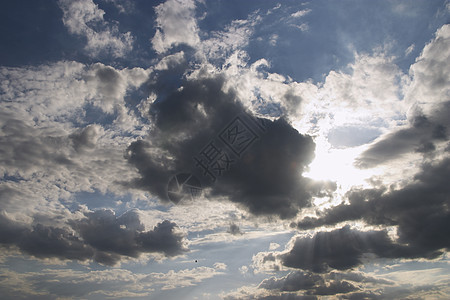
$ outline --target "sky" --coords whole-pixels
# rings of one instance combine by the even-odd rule
[[[0,292],[2,299],[450,299],[450,287],[450,1],[429,0],[255,1],[196,0],[138,1],[125,0],[23,0],[1,2],[0,17]]]

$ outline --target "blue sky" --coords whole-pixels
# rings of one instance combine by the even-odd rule
[[[450,3],[446,1],[216,1],[172,0],[162,1],[94,0],[24,1],[3,2],[0,12],[0,291],[5,299],[445,299],[450,297],[449,282],[450,214],[449,209],[450,137]],[[177,182],[174,199],[169,182]],[[200,193],[192,194],[192,188],[200,183]]]

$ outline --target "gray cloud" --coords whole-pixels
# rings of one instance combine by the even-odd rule
[[[319,218],[305,218],[296,225],[300,228],[313,228],[325,225],[331,225],[350,220],[363,220],[367,223],[374,225],[397,226],[398,242],[406,244],[411,256],[433,258],[440,254],[442,249],[448,250],[450,246],[450,214],[448,210],[450,188],[447,181],[450,176],[450,159],[448,158],[433,164],[424,164],[421,171],[415,177],[414,181],[399,189],[389,189],[385,187],[370,189],[352,189],[347,195],[350,204],[341,204],[327,210]],[[402,253],[397,253],[398,257],[404,257]]]
[[[413,249],[393,242],[384,230],[376,231],[359,231],[346,226],[329,232],[318,232],[312,237],[300,237],[295,240],[292,247],[288,252],[277,255],[277,259],[279,259],[284,266],[317,272],[328,272],[331,268],[341,270],[350,269],[359,265],[362,263],[361,259],[365,254],[372,253],[380,257],[396,258],[397,257],[417,257],[421,253],[416,253]]]
[[[307,272],[295,271],[297,272],[292,272],[285,276],[281,278],[277,278],[273,277],[266,279],[260,283],[259,288],[262,288],[270,290],[276,289],[282,291],[296,291],[313,289],[320,284],[324,282],[322,277],[319,275]]]
[[[270,290],[276,290],[286,292],[303,291],[310,295],[327,295],[346,294],[361,290],[355,284],[375,284],[379,287],[386,285],[392,285],[393,282],[364,275],[363,273],[351,272],[333,272],[326,274],[319,274],[306,271],[293,271],[288,274],[280,278],[272,277],[264,280],[260,283],[259,288]]]
[[[232,223],[227,231],[229,233],[233,235],[240,235],[244,233],[240,230],[239,226],[233,223]]]
[[[118,217],[111,211],[105,210],[86,213],[84,219],[68,221],[70,228],[58,228],[35,223],[31,228],[9,219],[5,216],[0,214],[0,243],[6,246],[14,246],[26,253],[38,258],[54,258],[85,261],[91,259],[106,265],[115,265],[124,257],[138,257],[142,253],[161,253],[167,256],[175,256],[187,251],[184,244],[184,235],[176,229],[176,224],[166,220],[156,225],[153,230],[146,231],[135,211],[130,211]]]
[[[95,148],[99,133],[100,129],[100,127],[101,126],[92,124],[76,131],[68,137],[72,140],[74,149],[78,152],[81,152],[85,150],[91,150]]]
[[[435,38],[425,46],[421,54],[411,66],[409,72],[411,76],[411,83],[405,87],[405,94],[404,101],[410,105],[409,123],[406,127],[390,133],[376,141],[369,149],[362,153],[355,164],[362,168],[369,168],[400,157],[407,153],[416,152],[430,154],[437,148],[435,144],[447,141],[449,137],[448,132],[450,125],[450,103],[448,98],[450,78],[449,65],[449,47],[450,41],[448,37],[450,26],[446,24],[437,30]]]
[[[373,144],[357,158],[355,165],[361,168],[368,168],[373,167],[400,157],[408,153],[417,152],[426,154],[436,150],[435,143],[444,142],[448,140],[447,127],[450,125],[444,116],[450,115],[450,102],[440,104],[440,110],[435,115],[428,117],[423,114],[418,114],[412,118],[410,126],[406,128],[395,131],[385,136],[378,140]]]
[[[314,143],[311,137],[300,134],[282,118],[275,121],[265,120],[267,128],[257,132],[258,138],[239,158],[237,155],[229,157],[232,161],[228,170],[224,171],[213,185],[210,176],[197,166],[194,159],[208,143],[214,140],[234,118],[246,112],[242,104],[237,100],[234,92],[223,93],[224,78],[220,77],[184,81],[182,89],[169,92],[165,98],[155,100],[150,109],[150,113],[154,126],[147,139],[135,141],[128,147],[126,156],[129,162],[139,170],[141,177],[132,182],[132,186],[150,191],[161,199],[166,199],[167,183],[172,175],[182,172],[192,172],[202,179],[203,187],[212,187],[211,196],[226,196],[232,201],[244,206],[256,215],[277,215],[283,218],[293,217],[300,208],[307,206],[311,197],[327,190],[334,190],[334,186],[312,181],[300,175],[314,157]]]

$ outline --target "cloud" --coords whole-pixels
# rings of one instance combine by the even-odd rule
[[[67,210],[61,202],[70,203],[76,201],[74,194],[80,191],[123,194],[127,192],[124,187],[117,184],[120,180],[130,180],[136,174],[123,157],[123,152],[129,142],[133,141],[145,128],[140,122],[132,109],[128,109],[125,99],[129,92],[134,91],[146,80],[150,71],[139,68],[125,69],[116,69],[99,63],[90,65],[73,62],[59,62],[54,64],[31,67],[0,68],[2,112],[0,114],[0,173],[1,177],[0,190],[3,196],[0,200],[0,210],[4,210],[25,221],[38,211],[52,219],[55,214],[66,215]],[[132,130],[134,136],[130,136],[128,130]]]
[[[332,269],[343,270],[350,269],[362,264],[362,256],[369,254],[373,254],[379,257],[396,258],[415,258],[422,254],[418,253],[414,249],[396,243],[390,239],[386,231],[382,230],[362,231],[352,229],[348,226],[328,232],[317,232],[311,237],[299,237],[292,239],[290,249],[285,252],[281,252],[274,254],[270,253],[264,254],[258,264],[263,264],[267,261],[274,261],[281,266],[311,271],[318,273],[322,273],[327,272]],[[435,257],[437,253],[431,252],[428,257]]]
[[[450,249],[449,234],[450,215],[447,208],[449,204],[448,197],[449,189],[447,179],[450,175],[450,158],[433,163],[427,163],[423,165],[421,171],[414,176],[414,181],[408,183],[403,187],[395,189],[382,186],[378,188],[368,189],[353,189],[346,194],[349,204],[340,204],[327,210],[317,218],[306,217],[298,223],[298,228],[313,228],[325,225],[332,225],[347,221],[362,220],[371,225],[396,226],[398,238],[396,242],[405,245],[403,250],[415,257],[435,258],[445,250]],[[405,253],[395,251],[390,253],[394,257],[405,257]]]
[[[392,281],[374,277],[362,272],[338,272],[334,271],[329,273],[319,274],[307,271],[303,271],[295,270],[282,277],[272,277],[265,279],[256,287],[246,286],[242,287],[236,291],[228,294],[224,299],[320,299],[321,296],[332,296],[344,299],[388,299],[420,294],[424,296],[433,294],[433,289],[428,285],[422,285],[413,287],[410,285],[400,285],[396,284]]]
[[[70,135],[69,138],[71,138],[73,142],[73,146],[76,151],[91,150],[95,147],[98,140],[99,135],[103,128],[96,124],[92,124],[78,130]]]
[[[301,272],[292,272],[285,276],[286,277],[278,278],[273,277],[263,280],[258,287],[270,290],[276,289],[282,291],[292,291],[307,290],[311,289],[315,287],[323,281],[322,276],[311,273]]]
[[[205,280],[224,273],[220,269],[209,267],[200,267],[175,271],[172,270],[166,273],[161,272],[141,273],[119,268],[112,268],[104,270],[81,269],[82,270],[53,269],[47,268],[38,272],[20,272],[3,269],[1,271],[4,277],[0,278],[0,290],[4,299],[15,299],[20,291],[22,299],[58,299],[66,297],[75,297],[82,298],[99,297],[124,298],[149,297],[156,287],[166,290],[193,286]]]
[[[311,11],[311,9],[304,9],[306,10],[301,10],[291,14],[291,17],[295,18],[299,18],[304,16],[310,13]]]
[[[134,39],[130,32],[122,33],[119,30],[117,24],[111,24],[103,19],[105,12],[101,9],[91,0],[79,0],[75,1],[61,0],[58,3],[63,12],[63,22],[71,34],[75,34],[86,38],[86,45],[84,49],[89,56],[95,57],[102,53],[106,53],[116,57],[122,57],[128,52],[132,50]]]
[[[104,0],[105,2],[113,4],[118,10],[119,12],[123,14],[127,14],[134,13],[136,8],[135,7],[135,3],[129,0]]]
[[[420,153],[428,153],[433,152],[436,148],[434,143],[444,142],[448,140],[447,126],[430,121],[425,115],[417,115],[411,120],[412,125],[403,129],[399,129],[383,136],[377,140],[366,150],[359,155],[354,164],[360,168],[370,168],[402,157],[406,154],[413,152]],[[446,114],[450,113],[450,105],[444,105],[441,110],[442,114]]]
[[[227,231],[229,233],[233,235],[241,235],[244,233],[240,230],[239,226],[233,223],[232,223]]]
[[[199,44],[200,40],[198,34],[199,31],[195,17],[195,2],[190,0],[170,0],[155,6],[155,11],[157,16],[156,23],[157,28],[154,36],[151,41],[154,49],[157,53],[162,54],[166,52],[174,46],[182,44],[190,46],[195,48]]]
[[[147,139],[135,141],[128,147],[127,154],[128,161],[138,169],[141,177],[132,182],[131,186],[147,190],[164,201],[167,197],[167,183],[175,173],[190,171],[202,180],[202,187],[211,188],[210,197],[226,197],[230,200],[241,205],[257,215],[278,215],[283,218],[294,216],[300,208],[308,205],[312,196],[332,188],[300,176],[313,157],[314,145],[311,137],[300,134],[286,121],[282,119],[274,121],[260,119],[255,121],[267,123],[267,129],[262,129],[244,114],[245,110],[233,91],[223,92],[224,79],[221,75],[210,78],[193,79],[183,82],[182,88],[171,92],[163,99],[154,102],[150,108],[150,113],[154,127]],[[227,149],[223,142],[213,140],[237,117],[242,116],[242,123],[255,132],[247,131],[255,140],[242,155],[231,151],[227,152],[229,165],[219,173],[218,169],[208,173],[202,169],[195,157],[201,157],[202,148],[213,143],[220,143]]]
[[[293,24],[290,26],[297,28],[303,32],[305,32],[309,30],[309,25],[307,23],[303,23],[299,25]]]
[[[405,101],[409,106],[408,117],[409,117],[407,125],[383,136],[376,140],[356,161],[356,165],[362,168],[372,167],[400,158],[409,153],[430,153],[438,148],[435,144],[442,144],[448,140],[448,128],[450,124],[448,117],[450,113],[450,104],[448,97],[450,82],[450,74],[449,70],[450,64],[450,25],[445,25],[436,31],[436,37],[425,46],[421,54],[410,68],[411,81],[405,88]]]
[[[412,53],[412,52],[415,48],[415,44],[411,44],[405,51],[405,56],[407,56]]]
[[[26,253],[38,258],[54,258],[84,261],[92,259],[106,265],[115,265],[124,257],[138,258],[142,253],[161,253],[167,256],[173,256],[181,254],[187,251],[183,234],[177,230],[176,224],[166,220],[156,225],[153,230],[145,231],[144,227],[140,221],[138,214],[134,211],[129,211],[118,217],[111,211],[105,210],[99,210],[94,212],[86,212],[84,218],[67,221],[70,227],[59,228],[40,224],[35,224],[30,227],[14,221],[1,214],[0,222],[3,226],[0,232],[0,241],[3,245],[14,246]]]

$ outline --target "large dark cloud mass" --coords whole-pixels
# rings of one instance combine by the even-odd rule
[[[374,254],[379,257],[396,258],[402,257],[407,258],[417,257],[421,254],[409,247],[395,243],[389,237],[386,231],[360,231],[352,229],[348,226],[328,232],[318,232],[312,237],[305,237],[297,238],[294,243],[292,249],[285,253],[278,256],[284,266],[316,272],[320,273],[329,271],[330,268],[341,270],[349,269],[357,266],[362,263],[362,257],[366,254]],[[436,253],[430,253],[430,256]]]
[[[402,245],[391,249],[387,256],[385,252],[373,252],[383,257],[406,257],[411,256],[433,258],[450,248],[450,214],[449,207],[450,203],[448,178],[450,178],[450,158],[438,162],[423,164],[421,172],[415,175],[415,180],[402,188],[398,189],[392,189],[385,187],[370,189],[353,189],[346,194],[350,204],[341,204],[327,210],[317,218],[306,217],[296,225],[302,229],[313,228],[328,225],[333,225],[346,221],[361,220],[371,225],[396,226],[398,238],[397,243]],[[381,246],[387,243],[383,242],[377,245]],[[297,262],[300,266],[302,262]],[[354,265],[356,262],[348,265]]]
[[[71,227],[61,228],[36,224],[31,228],[9,219],[0,213],[0,243],[5,246],[15,246],[24,252],[39,258],[54,258],[85,261],[91,259],[106,265],[114,265],[124,257],[138,257],[142,253],[161,253],[167,256],[175,256],[186,251],[184,244],[184,236],[176,230],[176,224],[166,220],[156,225],[153,230],[146,231],[135,211],[130,211],[118,217],[110,210],[101,210],[84,214],[85,218],[68,222]]]
[[[237,99],[233,91],[223,92],[224,78],[220,77],[192,80],[183,83],[183,87],[154,102],[149,110],[154,127],[147,140],[138,140],[130,145],[127,152],[127,159],[139,170],[141,177],[133,182],[133,186],[147,190],[162,199],[167,199],[167,183],[174,174],[181,172],[193,173],[200,178],[204,187],[213,187],[210,196],[227,196],[231,201],[241,204],[255,214],[278,215],[283,218],[292,217],[297,213],[299,208],[307,206],[312,196],[335,188],[331,183],[326,187],[321,183],[314,182],[301,176],[302,172],[311,161],[314,155],[314,143],[311,137],[301,134],[282,118],[274,121],[258,118],[249,119],[251,115]],[[236,117],[253,130],[254,141],[243,152],[233,153],[220,139],[221,133],[226,134]],[[211,143],[229,156],[223,158],[229,162],[222,165],[223,170],[213,173],[215,179],[197,163],[202,151]]]

